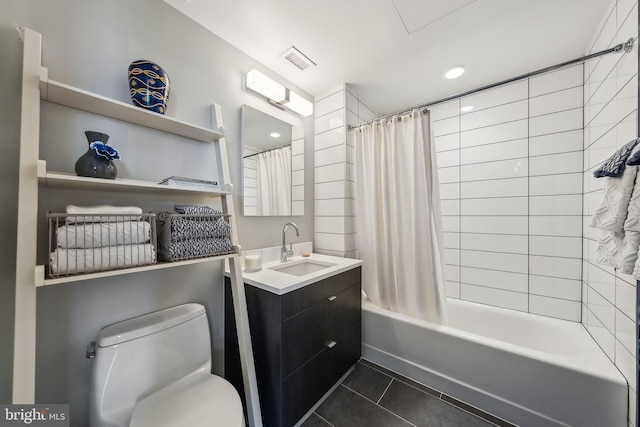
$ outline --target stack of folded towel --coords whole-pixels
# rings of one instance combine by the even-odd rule
[[[596,255],[596,261],[615,268],[625,274],[632,274],[635,278],[640,278],[640,262],[638,262],[638,253],[640,249],[640,183],[637,179],[640,162],[640,139],[634,139],[622,147],[593,173],[596,178],[605,177],[604,194],[602,204],[596,211],[591,219],[590,226],[601,230]]]
[[[108,270],[152,264],[156,261],[154,246],[151,242],[151,224],[143,219],[142,209],[137,207],[99,206],[89,206],[85,207],[69,205],[66,210],[66,223],[55,229],[56,247],[50,254],[49,264],[51,275],[58,275],[84,273]]]
[[[159,213],[159,258],[166,261],[204,257],[230,253],[232,249],[231,236],[231,227],[222,212],[206,206],[190,205],[174,205],[175,213]]]

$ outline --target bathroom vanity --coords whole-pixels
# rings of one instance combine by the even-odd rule
[[[264,425],[269,427],[292,426],[304,416],[337,381],[347,372],[361,356],[361,261],[313,254],[309,258],[295,257],[283,264],[279,261],[267,262],[259,272],[243,274],[262,416]],[[242,379],[241,375],[230,291],[230,280],[226,277],[225,308],[225,376],[242,392]]]

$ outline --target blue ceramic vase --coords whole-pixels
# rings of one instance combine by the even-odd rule
[[[131,63],[128,69],[128,78],[131,96],[134,105],[162,114],[165,113],[169,97],[170,82],[167,73],[158,65],[151,61],[145,60],[138,60]]]
[[[79,176],[108,179],[115,179],[117,175],[117,168],[113,160],[110,160],[100,156],[95,150],[89,147],[88,151],[78,159],[75,165],[75,173]],[[86,131],[85,134],[87,138],[89,145],[93,142],[99,141],[106,145],[109,138],[109,135],[98,132],[90,131]]]

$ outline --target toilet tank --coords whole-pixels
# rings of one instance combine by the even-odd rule
[[[90,407],[90,422],[92,427],[114,426],[128,426],[131,416],[136,404],[140,399],[197,370],[206,370],[209,374],[211,367],[211,353],[209,329],[205,310],[203,306],[198,304],[186,304],[120,322],[103,328],[99,334],[96,344],[96,354],[92,367]]]

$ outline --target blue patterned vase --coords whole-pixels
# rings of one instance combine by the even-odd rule
[[[131,96],[134,105],[162,114],[166,112],[166,107],[169,97],[170,82],[167,73],[158,65],[151,61],[145,60],[138,60],[131,63],[128,69],[128,78]]]

